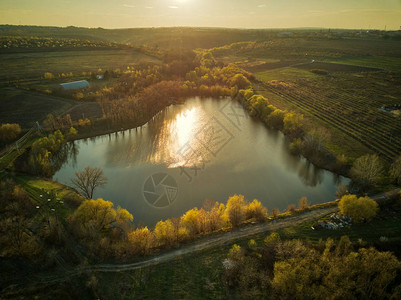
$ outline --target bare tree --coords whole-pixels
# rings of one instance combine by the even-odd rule
[[[377,155],[365,155],[355,160],[351,169],[350,174],[353,181],[359,184],[363,187],[368,187],[366,186],[377,184],[383,174],[384,170],[383,165],[380,159]]]
[[[75,175],[76,177],[71,179],[74,186],[80,191],[82,195],[88,199],[92,199],[94,191],[98,187],[104,186],[107,182],[107,178],[103,174],[103,170],[99,168],[94,168],[87,166],[83,172],[76,172]]]

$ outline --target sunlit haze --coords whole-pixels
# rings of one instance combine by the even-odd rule
[[[87,0],[1,0],[0,5],[0,24],[58,26],[71,26],[118,28],[144,27],[187,26],[218,27],[249,28],[278,28],[305,27],[385,29],[392,30],[401,28],[401,0],[329,0],[325,1],[315,0],[271,0],[267,1],[259,0],[119,0],[112,1],[106,0],[91,1]]]

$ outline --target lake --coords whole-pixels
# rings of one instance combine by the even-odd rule
[[[348,179],[316,167],[304,158],[294,156],[289,153],[289,143],[281,132],[269,129],[260,122],[251,118],[239,103],[228,98],[221,99],[201,98],[189,98],[184,104],[170,106],[158,114],[143,127],[88,139],[75,141],[76,155],[68,160],[52,178],[70,186],[75,171],[81,171],[87,166],[102,168],[109,183],[103,188],[96,190],[94,198],[102,198],[129,210],[133,214],[135,223],[152,226],[159,220],[179,216],[193,207],[201,208],[206,198],[225,203],[229,197],[235,194],[242,194],[250,201],[257,198],[269,209],[278,208],[283,211],[290,204],[297,204],[299,199],[305,195],[312,204],[321,203],[334,200],[338,183],[348,184]]]

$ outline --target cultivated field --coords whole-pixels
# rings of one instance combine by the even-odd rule
[[[401,153],[401,119],[394,114],[381,111],[383,105],[401,104],[401,42],[394,40],[346,38],[293,38],[278,38],[263,42],[233,44],[211,50],[216,58],[227,63],[234,63],[252,73],[263,83],[253,87],[268,98],[270,102],[278,108],[297,111],[305,114],[305,124],[310,131],[316,126],[326,128],[330,133],[324,144],[337,155],[344,154],[352,160],[372,150],[390,162]]]
[[[357,73],[363,68],[351,66],[346,73],[337,71],[344,66],[324,64],[325,70],[329,71],[329,75],[317,75],[303,69],[295,69],[291,68],[277,69],[255,74],[266,83],[260,88],[261,92],[269,98],[279,107],[298,110],[317,119],[329,127],[331,127],[344,134],[377,153],[390,161],[401,153],[401,124],[400,119],[392,114],[381,111],[382,105],[401,104],[401,73],[377,72],[369,72]],[[356,72],[349,72],[353,67]]]
[[[99,69],[108,70],[141,64],[159,64],[160,60],[154,57],[149,56],[133,50],[81,50],[77,51],[58,51],[19,53],[2,53],[0,56],[0,63],[2,67],[0,70],[0,82],[6,82],[9,80],[32,78],[42,78],[45,72],[50,72],[56,74],[69,73],[80,74],[83,72],[93,72]]]
[[[22,128],[28,128],[34,125],[35,122],[43,120],[47,114],[52,113],[56,115],[60,114],[76,105],[78,102],[73,100],[51,96],[39,93],[13,88],[0,88],[0,123],[16,123],[20,124]]]

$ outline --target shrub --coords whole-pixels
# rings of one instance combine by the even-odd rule
[[[311,72],[319,75],[327,75],[330,73],[326,70],[320,69],[312,69]]]
[[[5,123],[7,124],[2,124],[0,127],[0,143],[6,143],[11,142],[17,139],[18,136],[21,132],[21,128],[19,124],[13,124]]]

